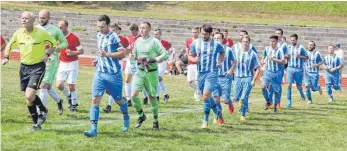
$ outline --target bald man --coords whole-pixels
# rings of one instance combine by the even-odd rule
[[[54,26],[49,23],[50,17],[50,13],[48,10],[44,9],[39,12],[39,23],[38,27],[47,31],[52,38],[59,43],[54,52],[50,57],[46,64],[46,69],[45,74],[40,87],[40,97],[42,102],[46,107],[46,105],[48,98],[48,94],[57,102],[59,115],[63,114],[63,109],[62,104],[63,100],[61,99],[60,98],[55,90],[52,86],[52,84],[56,75],[58,67],[59,57],[59,51],[68,47],[68,43],[63,33],[60,29],[55,26]],[[75,92],[70,94],[72,100],[77,100],[77,95],[76,90]]]
[[[41,125],[45,122],[48,111],[42,103],[40,98],[36,94],[37,88],[38,90],[45,70],[45,63],[51,55],[55,50],[56,45],[56,41],[45,31],[34,26],[33,24],[35,20],[32,12],[27,12],[27,11],[22,14],[21,19],[22,23],[22,27],[14,33],[7,46],[4,53],[4,57],[2,60],[2,65],[5,65],[9,60],[9,55],[11,50],[18,47],[20,51],[20,85],[21,91],[25,92],[26,102],[27,100],[28,109],[32,118],[33,125],[32,129],[36,131],[41,129]],[[44,48],[46,43],[51,47],[46,51]],[[40,116],[37,111],[38,107],[41,113]]]

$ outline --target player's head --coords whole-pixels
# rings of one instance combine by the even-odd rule
[[[161,37],[162,33],[161,29],[157,28],[159,29],[155,29],[153,33],[153,34],[155,37],[156,38],[159,40],[161,40]]]
[[[337,49],[340,49],[340,43],[336,43],[334,47]]]
[[[214,40],[220,43],[221,44],[222,44],[224,36],[222,33],[218,32],[217,31],[214,35]]]
[[[279,37],[280,40],[283,35],[283,30],[280,28],[279,28],[275,30],[275,34]]]
[[[39,24],[42,26],[44,26],[48,24],[50,19],[50,12],[46,9],[42,9],[39,13]]]
[[[284,36],[282,36],[281,39],[282,42],[286,42],[286,37]]]
[[[121,33],[122,29],[121,27],[118,27],[117,32],[118,35]]]
[[[106,34],[109,33],[110,29],[109,30],[110,26],[110,18],[106,15],[102,15],[100,16],[99,17],[97,23],[97,25],[99,29],[102,34]]]
[[[192,30],[192,37],[196,39],[197,37],[198,39],[199,27],[193,27]]]
[[[58,26],[63,33],[67,33],[68,31],[68,22],[65,20],[61,20],[60,22],[59,20]]]
[[[211,34],[213,29],[212,30],[212,26],[208,24],[204,24],[201,28],[201,32],[200,30],[202,37],[203,41],[209,41],[210,39]]]
[[[278,47],[277,46],[278,40],[278,36],[276,35],[272,35],[269,37],[270,41],[270,46],[274,48]]]
[[[244,35],[248,35],[248,32],[245,30],[241,30],[239,34],[239,38],[241,39]]]
[[[245,48],[249,48],[250,43],[251,39],[249,36],[250,35],[244,35],[244,37],[243,35],[241,39],[240,37],[241,46]]]
[[[224,38],[227,38],[228,34],[228,30],[226,29],[225,28],[222,32]]]
[[[313,51],[315,49],[316,45],[314,41],[310,41],[308,44],[308,49],[309,51]]]
[[[118,28],[118,24],[116,23],[111,23],[110,26],[110,30],[117,33],[118,34],[117,32]]]
[[[32,27],[34,23],[35,19],[34,15],[33,13],[28,11],[24,11],[21,16],[22,26],[24,27],[28,27],[26,26],[31,27]]]
[[[330,54],[334,54],[334,45],[333,44],[329,44],[328,47],[328,51]]]
[[[130,29],[129,27],[132,36],[137,36],[139,33],[139,29],[138,25],[133,23],[132,25],[131,23]]]
[[[298,36],[297,34],[292,34],[290,37],[290,38],[292,45],[296,45],[297,44]]]
[[[150,30],[151,32],[151,24],[148,22],[142,22],[140,25],[140,32],[142,37],[146,37],[149,36]]]

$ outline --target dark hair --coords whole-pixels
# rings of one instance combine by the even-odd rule
[[[122,30],[122,28],[118,26],[118,30]]]
[[[278,36],[276,35],[272,35],[268,38],[271,39],[276,39],[274,40],[278,41]]]
[[[280,28],[279,28],[274,31],[280,31],[282,36],[283,34],[283,30]]]
[[[65,26],[69,27],[68,26],[68,22],[66,20],[62,20],[60,21],[64,22]]]
[[[156,29],[154,30],[158,32],[161,34],[161,32],[162,32],[160,28],[158,28]]]
[[[214,32],[220,32],[222,31],[218,28],[215,28]]]
[[[248,32],[246,30],[242,30],[239,32],[243,32],[247,34],[245,35],[248,35]]]
[[[289,37],[293,37],[297,39],[295,40],[298,40],[298,35],[297,34],[293,34]]]
[[[118,28],[118,24],[116,23],[111,23],[111,26],[116,27]]]
[[[208,33],[212,33],[213,28],[212,27],[210,24],[204,24],[201,28],[201,32],[202,30]]]
[[[224,39],[224,35],[220,32],[217,32],[213,35],[219,34],[223,37],[221,38]]]
[[[104,21],[105,21],[107,26],[108,25],[110,24],[110,18],[106,15],[101,15],[100,17],[99,15],[98,21],[101,21],[99,22]]]
[[[151,24],[148,22],[143,22],[140,24],[146,24],[150,27],[148,28],[151,28]]]
[[[137,25],[133,23],[133,25],[132,23],[129,29],[131,30],[129,31],[139,31],[139,29],[138,25]]]
[[[311,41],[308,42],[312,42],[314,45],[315,47],[316,45],[315,41],[311,40]]]

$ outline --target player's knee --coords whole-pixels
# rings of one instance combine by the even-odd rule
[[[95,105],[99,105],[100,104],[100,100],[99,97],[96,97],[92,99],[92,104]]]
[[[62,82],[58,82],[56,85],[57,88],[62,91],[64,88],[64,83]]]
[[[28,103],[30,103],[34,102],[36,95],[34,94],[26,94],[26,99]]]
[[[69,88],[70,92],[74,92],[75,90],[75,85],[73,84],[69,84]]]

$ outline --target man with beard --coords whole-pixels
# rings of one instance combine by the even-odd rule
[[[308,99],[308,104],[312,104],[311,89],[313,92],[318,91],[319,91],[320,95],[322,95],[322,90],[320,86],[319,85],[319,66],[323,64],[323,60],[321,56],[319,51],[315,50],[315,47],[316,45],[314,41],[310,41],[308,44],[308,58],[305,69],[304,76],[304,81],[306,89],[306,95]]]

